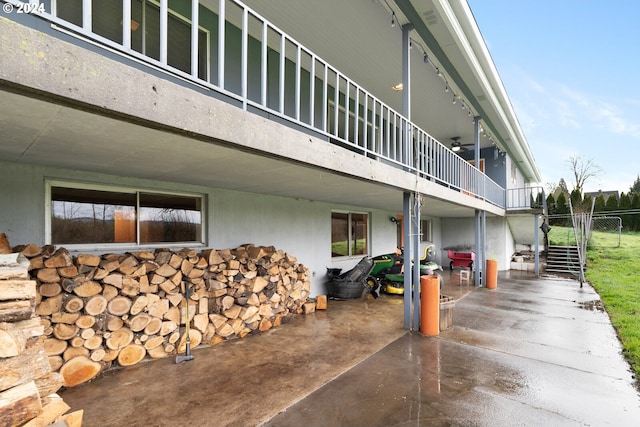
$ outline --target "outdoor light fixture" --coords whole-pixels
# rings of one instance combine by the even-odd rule
[[[403,90],[403,83],[399,83],[393,86],[392,85],[392,90],[396,92],[399,92]]]
[[[390,221],[394,223],[394,224],[398,224],[400,221],[395,217],[390,217]]]

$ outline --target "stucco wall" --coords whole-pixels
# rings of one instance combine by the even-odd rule
[[[486,255],[487,259],[494,259],[498,261],[498,270],[508,270],[510,265],[510,258],[514,251],[514,246],[513,237],[507,224],[505,218],[497,217],[486,217]],[[442,218],[441,222],[442,242],[442,247],[463,247],[478,252],[475,247],[475,237],[474,218]],[[443,266],[448,266],[448,258],[444,253]]]
[[[350,268],[357,263],[358,258],[333,261],[330,256],[331,210],[355,210],[370,213],[370,256],[392,252],[396,246],[396,227],[388,218],[397,213],[337,205],[300,199],[294,199],[172,183],[154,181],[12,163],[0,162],[0,201],[0,231],[7,234],[12,245],[31,243],[41,245],[45,244],[45,180],[50,179],[134,187],[138,188],[171,191],[181,191],[205,194],[208,200],[206,246],[219,249],[236,247],[241,244],[272,245],[295,256],[310,269],[312,285],[311,296],[324,293],[324,281],[327,267]],[[134,248],[125,246],[109,248],[115,252],[123,252]]]

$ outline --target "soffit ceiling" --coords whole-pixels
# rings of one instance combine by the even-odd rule
[[[534,181],[541,178],[498,75],[471,14],[462,2],[451,2],[436,0],[393,1],[389,0],[299,0],[296,4],[304,3],[304,7],[291,7],[291,0],[245,0],[246,4],[304,45],[312,48],[316,54],[396,110],[402,113],[402,93],[391,90],[392,86],[402,81],[402,65],[401,26],[410,21],[416,23],[411,35],[413,41],[411,52],[411,120],[444,145],[450,146],[452,137],[460,137],[461,143],[473,143],[473,116],[478,115],[484,119],[481,123],[493,135],[481,135],[480,147],[489,147],[495,143],[502,151],[507,151],[521,167],[525,176]],[[466,16],[470,21],[457,21],[456,16]],[[429,62],[424,62],[424,52],[428,53]],[[464,82],[464,87],[458,87],[456,81]],[[462,98],[453,103],[455,94]],[[435,40],[438,48],[432,49]]]

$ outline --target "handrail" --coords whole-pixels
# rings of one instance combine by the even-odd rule
[[[219,0],[210,10],[195,0],[187,1],[181,10],[169,10],[168,0],[144,0],[134,7],[129,0],[121,3],[82,1],[82,11],[70,10],[70,3],[34,0],[28,1],[5,0],[17,7],[29,7],[30,12],[77,37],[82,37],[191,82],[239,101],[243,109],[256,108],[323,135],[330,141],[367,156],[504,208],[507,203],[504,189],[475,167],[334,67],[238,0]],[[123,10],[109,22],[120,22],[119,27],[104,28],[94,23],[95,17],[113,13],[114,4]],[[160,34],[149,36],[145,26],[152,25],[156,15]],[[182,36],[185,45],[178,48],[167,43],[169,28],[174,28],[171,39],[175,45]],[[111,4],[111,9],[102,10],[105,4]],[[178,33],[183,28],[185,37]]]
[[[505,204],[507,211],[512,210],[542,209],[543,214],[546,215],[548,211],[547,210],[546,200],[544,188],[541,186],[532,186],[530,187],[526,187],[507,189],[505,193],[506,195],[506,202]]]

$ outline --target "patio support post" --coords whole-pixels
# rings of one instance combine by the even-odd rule
[[[475,210],[474,218],[475,238],[475,245],[474,250],[476,254],[475,268],[474,275],[474,282],[476,286],[482,286],[480,273],[482,269],[481,262],[482,254],[481,249],[482,247],[480,239],[480,210]]]
[[[405,248],[410,247],[411,232],[411,212],[410,208],[411,202],[411,193],[407,192],[403,192],[403,214],[404,218],[403,225],[403,233],[404,237],[403,239]],[[404,328],[407,329],[412,330],[412,292],[404,291]],[[405,253],[403,261],[404,265],[404,275],[405,291],[407,287],[407,284],[411,283],[411,272],[409,254]]]
[[[535,214],[534,217],[534,243],[535,247],[534,254],[534,275],[539,278],[539,220],[539,215]]]
[[[486,255],[485,250],[486,250],[485,245],[486,234],[484,228],[484,221],[481,221],[481,213],[479,210],[475,210],[475,246],[474,250],[476,255],[474,278],[474,283],[478,286],[482,286],[481,277],[481,273],[484,269],[484,260]],[[480,162],[480,124],[479,126],[480,117],[475,115],[473,120],[474,128],[474,151],[475,167],[479,170]],[[485,211],[482,212],[484,218]]]
[[[404,232],[404,325],[407,330],[419,330],[419,317],[420,313],[419,304],[419,269],[417,281],[413,282],[411,260],[416,258],[418,248],[417,231],[419,218],[418,195],[405,192],[403,200]],[[410,24],[402,25],[402,44],[403,116],[408,119],[402,121],[401,145],[403,162],[407,163],[410,150],[409,144],[413,141],[409,131],[409,122],[411,118],[411,99],[410,52],[411,43],[410,38],[410,33],[413,28]],[[413,199],[414,210],[412,212],[411,205]]]
[[[486,211],[481,211],[481,239],[480,264],[481,271],[485,273],[487,256],[486,251],[487,247],[486,242]],[[487,279],[485,275],[484,282],[486,284]]]
[[[413,266],[409,268],[413,273],[413,281],[411,282],[413,286],[409,289],[405,284],[405,293],[409,292],[413,293],[414,309],[413,324],[414,330],[420,330],[420,317],[421,313],[420,300],[420,275],[419,260],[420,256],[419,252],[420,238],[420,230],[419,223],[420,219],[421,203],[420,195],[416,192],[413,197],[413,236],[412,255],[411,257]]]

